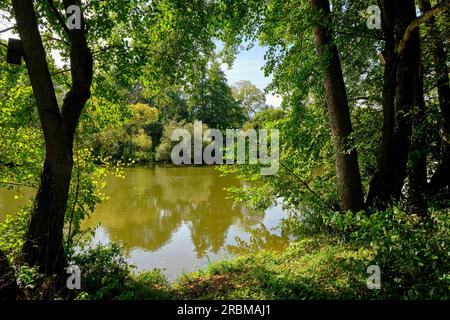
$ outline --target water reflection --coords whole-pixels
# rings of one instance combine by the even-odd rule
[[[191,235],[197,257],[202,257],[208,252],[217,253],[224,246],[229,228],[233,225],[238,226],[244,229],[259,223],[264,218],[264,213],[257,213],[241,205],[236,205],[230,200],[226,199],[227,194],[224,188],[240,183],[231,177],[222,177],[212,168],[157,168],[137,168],[127,169],[125,180],[112,177],[107,180],[107,193],[112,197],[98,207],[94,215],[83,225],[87,227],[99,223],[105,228],[110,238],[123,242],[127,250],[139,248],[151,251],[155,251],[166,245],[172,239],[172,235],[180,229],[183,224],[187,224]]]
[[[272,208],[264,212],[256,212],[227,198],[225,188],[237,185],[241,182],[230,176],[223,176],[213,167],[151,167],[147,168],[130,168],[125,170],[125,180],[109,176],[105,192],[111,197],[97,207],[90,219],[83,221],[82,226],[85,229],[99,225],[95,232],[94,243],[107,243],[111,241],[122,243],[129,260],[137,266],[138,271],[159,268],[163,269],[171,280],[184,271],[189,272],[203,267],[210,262],[227,256],[226,246],[238,244],[236,237],[249,241],[252,231],[262,225],[267,229],[263,236],[270,240],[265,242],[265,247],[279,247],[281,238],[277,235],[269,236],[266,231],[277,225],[284,212],[278,207]],[[3,208],[12,201],[12,194],[0,192],[0,198]],[[5,211],[0,210],[0,215]]]
[[[19,209],[27,204],[29,200],[33,197],[35,192],[33,188],[25,187],[13,187],[15,188],[8,189],[4,188],[0,188],[0,223],[5,219],[6,215],[15,215]]]

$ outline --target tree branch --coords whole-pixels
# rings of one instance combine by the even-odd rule
[[[65,69],[55,72],[51,74],[53,76],[67,72],[71,71],[70,67],[69,69]]]
[[[71,45],[68,42],[62,39],[57,38],[46,35],[43,35],[43,38],[50,40],[57,41],[57,42],[61,42],[67,45]]]
[[[15,26],[11,27],[10,27],[0,31],[0,33],[3,33],[11,30],[15,28]]]
[[[412,21],[408,26],[404,34],[402,39],[398,45],[396,49],[396,53],[399,57],[402,55],[412,34],[421,24],[425,23],[429,20],[436,15],[445,11],[450,8],[450,0],[442,0],[436,5],[432,8],[423,14]]]
[[[25,61],[33,90],[47,148],[48,147],[58,142],[50,137],[61,137],[62,128],[59,121],[61,117],[56,96],[55,91],[47,63],[45,50],[43,45],[34,8],[33,1],[25,0],[13,0],[12,3],[15,14],[17,26],[22,43]]]
[[[70,58],[72,85],[71,89],[64,98],[62,109],[62,115],[65,127],[69,130],[68,132],[71,136],[69,141],[73,141],[76,128],[79,118],[87,100],[91,97],[90,89],[93,78],[93,56],[90,49],[87,44],[85,22],[83,13],[81,13],[81,29],[74,29],[69,31],[70,49]],[[75,5],[80,6],[80,2],[76,0],[62,0],[66,9],[70,6]]]
[[[71,34],[70,33],[70,31],[67,26],[65,21],[60,13],[56,7],[53,0],[47,0],[48,3],[52,11],[55,15],[59,23],[67,35]]]
[[[12,186],[23,187],[36,188],[36,186],[34,185],[25,184],[10,182],[0,181],[0,185],[7,185]]]
[[[324,204],[330,209],[333,211],[339,211],[339,208],[336,208],[332,205],[323,200],[321,196],[314,191],[309,187],[308,183],[303,180],[288,167],[283,162],[279,161],[280,165],[295,178],[312,194],[319,200]]]

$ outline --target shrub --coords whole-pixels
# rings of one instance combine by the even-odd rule
[[[19,210],[17,214],[13,216],[8,215],[4,221],[0,225],[0,250],[4,252],[7,255],[12,258],[18,256],[23,245],[28,224],[30,214],[29,213],[29,208],[25,207],[25,208]]]
[[[382,274],[382,296],[390,298],[421,299],[450,299],[450,211],[431,211],[430,216],[426,217],[406,213],[395,207],[382,212],[377,212],[369,216],[363,213],[354,214],[350,213],[344,214],[335,213],[327,219],[328,224],[339,234],[355,244],[362,244],[369,245],[376,252],[370,263],[380,267]]]
[[[117,127],[109,127],[97,133],[93,144],[94,152],[97,156],[104,157],[109,157],[115,161],[132,159],[137,162],[149,162],[153,160],[153,150],[152,152],[153,142],[151,136],[158,137],[158,126],[156,125],[158,118],[158,113],[157,109],[144,104],[138,104],[130,106],[133,115],[123,126]]]
[[[125,299],[146,300],[150,299],[155,300],[168,299],[172,297],[172,290],[170,284],[165,276],[161,272],[159,269],[155,269],[155,270],[144,272],[137,275],[127,289],[125,293],[121,295],[120,299]]]
[[[90,299],[114,299],[121,295],[126,284],[132,280],[131,273],[132,267],[128,264],[122,254],[120,246],[116,244],[110,244],[106,246],[85,247],[72,258],[72,263],[80,268],[82,279],[81,285],[83,292],[87,293]]]
[[[94,247],[83,247],[72,259],[72,263],[78,266],[81,272],[81,290],[83,291],[78,293],[77,299],[105,300],[116,299],[124,300],[167,299],[171,297],[171,290],[170,285],[166,277],[157,269],[137,274],[133,274],[134,267],[127,262],[119,245],[115,244],[110,244],[105,246],[101,245]]]
[[[156,161],[164,162],[171,160],[171,152],[173,147],[179,143],[171,141],[171,136],[174,130],[179,129],[184,129],[189,131],[192,140],[191,159],[192,160],[194,156],[193,145],[194,123],[186,123],[182,122],[170,121],[165,125],[163,130],[163,134],[161,138],[160,145],[156,149],[156,153],[155,157]],[[208,139],[202,139],[202,148],[206,147],[212,141]],[[208,131],[208,127],[205,123],[202,126],[203,135],[207,129]]]

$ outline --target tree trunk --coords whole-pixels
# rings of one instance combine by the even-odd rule
[[[336,170],[342,209],[345,211],[349,210],[356,211],[363,209],[364,201],[360,174],[356,150],[353,147],[353,142],[351,138],[352,128],[347,96],[338,50],[333,40],[331,28],[330,5],[328,0],[311,0],[312,9],[325,18],[325,21],[317,21],[314,28],[317,50],[321,60],[326,63],[324,79],[324,86],[330,126],[331,128],[335,152]]]
[[[413,108],[415,103],[414,94],[410,91],[416,86],[420,72],[420,42],[418,30],[413,31],[401,54],[396,53],[397,46],[401,43],[406,30],[409,25],[416,17],[414,0],[408,0],[390,1],[382,1],[383,27],[385,38],[385,49],[384,53],[386,62],[384,77],[383,104],[384,121],[381,154],[378,167],[371,181],[367,202],[368,206],[374,206],[380,209],[385,209],[392,201],[399,201],[407,174],[407,164],[411,140],[412,124],[410,112]]]
[[[46,155],[39,188],[36,195],[26,239],[23,249],[25,261],[31,265],[37,265],[42,273],[49,275],[61,275],[65,266],[65,260],[63,248],[63,228],[73,164],[73,141],[76,128],[81,112],[90,95],[90,88],[93,70],[92,56],[86,42],[83,16],[81,29],[68,30],[60,16],[61,25],[70,41],[70,54],[72,86],[65,98],[61,112],[58,105],[44,50],[32,1],[26,0],[12,0],[18,30],[22,41],[24,56],[34,94],[45,141]],[[65,7],[79,3],[75,1],[63,0]]]
[[[423,66],[421,66],[414,90],[414,99],[417,110],[413,114],[413,133],[409,158],[410,165],[409,172],[408,206],[411,213],[416,213],[422,215],[426,215],[428,209],[426,196],[427,176],[427,136],[425,120],[426,114],[425,110],[424,91],[423,70]]]
[[[395,93],[397,85],[396,71],[397,67],[397,61],[395,53],[395,11],[387,5],[387,0],[382,2],[382,24],[385,42],[385,47],[382,53],[385,63],[383,81],[382,103],[383,107],[383,124],[382,133],[381,154],[379,160],[378,167],[371,180],[369,190],[366,201],[367,206],[373,206],[380,209],[385,208],[391,199],[392,192],[392,184],[389,184],[388,178],[391,173],[394,154],[393,149],[395,120],[394,103]]]
[[[440,152],[440,161],[438,167],[428,185],[428,191],[433,195],[443,188],[449,186],[450,182],[450,88],[447,64],[447,54],[445,50],[445,46],[440,36],[440,33],[436,25],[436,20],[433,16],[426,24],[427,35],[431,46],[430,54],[432,59],[434,71],[435,71],[439,103],[441,113],[442,139],[442,144]],[[419,5],[420,9],[423,14],[431,9],[431,5],[429,0],[420,0]]]
[[[47,152],[54,155],[47,155],[41,177],[41,181],[37,193],[27,234],[27,238],[23,248],[25,255],[25,261],[32,265],[37,265],[41,267],[40,271],[46,274],[61,274],[66,264],[63,247],[63,229],[72,169],[72,158],[71,151],[63,145],[56,150],[51,150]]]

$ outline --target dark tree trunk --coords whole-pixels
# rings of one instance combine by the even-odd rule
[[[407,174],[407,165],[410,145],[411,141],[412,123],[410,112],[413,108],[415,101],[412,91],[416,86],[420,72],[420,41],[417,29],[412,32],[404,49],[399,55],[396,51],[397,47],[401,42],[408,26],[416,17],[414,0],[382,1],[383,27],[385,38],[385,58],[386,62],[384,78],[383,105],[384,119],[382,149],[378,168],[372,179],[366,204],[382,209],[386,208],[392,200],[399,201]]]
[[[46,154],[40,183],[33,208],[26,241],[23,248],[24,258],[27,263],[38,266],[40,271],[48,275],[61,275],[65,266],[65,260],[63,248],[63,228],[73,164],[73,141],[76,128],[81,112],[90,95],[90,87],[92,80],[93,65],[90,51],[86,44],[84,24],[80,30],[75,29],[70,31],[65,27],[63,19],[59,16],[62,25],[70,42],[70,55],[72,82],[72,88],[65,97],[61,112],[58,105],[41,38],[32,1],[26,0],[12,0],[18,30],[23,44],[24,57],[35,97],[45,142]],[[75,1],[64,0],[65,7],[79,3]]]
[[[371,180],[366,202],[368,206],[374,206],[380,209],[385,208],[391,199],[392,192],[392,184],[389,184],[388,178],[390,175],[394,155],[394,136],[395,120],[394,101],[397,84],[396,72],[397,66],[397,61],[395,53],[395,11],[387,5],[387,0],[382,2],[382,25],[385,42],[385,47],[382,53],[385,63],[383,81],[382,103],[383,107],[383,121],[381,151],[378,167]]]
[[[430,52],[436,77],[440,110],[441,110],[442,142],[440,154],[440,161],[438,167],[430,181],[428,187],[428,191],[433,195],[443,188],[448,187],[450,183],[450,88],[447,64],[447,54],[444,43],[442,39],[439,31],[436,25],[436,20],[433,16],[426,24],[427,35],[431,48]],[[431,5],[429,0],[419,0],[420,9],[423,14],[431,9]]]
[[[23,250],[25,257],[25,261],[32,265],[38,265],[44,274],[62,274],[64,268],[66,264],[63,247],[63,229],[72,169],[72,165],[71,150],[63,146],[57,150],[48,151],[55,154],[55,160],[51,160],[54,155],[47,155],[41,177],[41,181],[37,193],[27,234],[27,239],[24,245]]]
[[[319,19],[316,23],[314,28],[317,51],[322,61],[326,64],[324,78],[324,86],[330,126],[332,133],[335,152],[336,168],[338,186],[341,202],[341,206],[344,211],[350,210],[357,211],[363,209],[364,201],[360,174],[358,162],[357,153],[353,146],[351,138],[352,128],[347,96],[338,50],[334,42],[331,28],[330,5],[328,0],[311,0],[312,9],[318,13],[325,21]],[[326,56],[328,61],[324,61]]]
[[[420,69],[414,90],[414,95],[415,105],[417,109],[413,114],[413,133],[409,158],[410,165],[409,172],[408,206],[411,213],[417,213],[422,215],[426,215],[428,209],[426,196],[427,176],[427,128],[425,122],[426,113],[425,110],[424,91],[423,70],[423,65]]]
[[[407,166],[412,134],[412,114],[417,101],[421,104],[420,108],[423,108],[423,82],[420,78],[421,63],[420,40],[418,28],[411,35],[402,54],[398,58],[399,60],[397,70],[397,85],[394,103],[395,107],[396,122],[394,138],[394,151],[395,155],[391,174],[393,189],[392,196],[394,200],[399,200],[407,173]],[[416,17],[415,4],[415,0],[402,0],[396,7],[396,36],[397,42],[401,41],[406,30],[409,25]],[[411,91],[416,89],[421,91],[415,93]],[[413,181],[417,183],[420,181]]]
[[[64,217],[68,195],[71,173],[71,154],[67,152],[67,141],[65,137],[59,109],[47,63],[45,53],[37,24],[33,3],[29,1],[14,0],[13,3],[18,30],[22,41],[25,60],[37,105],[45,141],[46,155],[44,167],[41,177],[41,182],[37,192],[25,244],[23,249],[25,261],[32,265],[39,265],[40,271],[47,274],[60,273],[65,264],[62,244]]]

